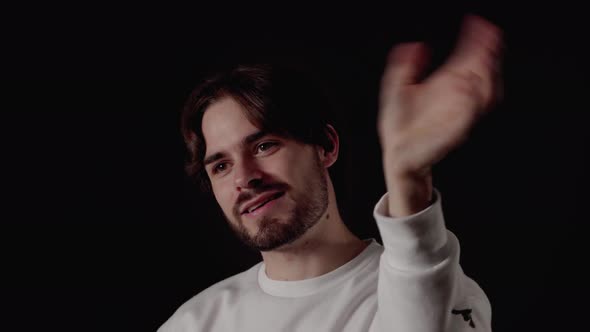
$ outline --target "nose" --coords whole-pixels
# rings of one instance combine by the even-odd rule
[[[258,166],[255,161],[245,159],[240,162],[240,164],[235,166],[234,173],[234,179],[237,191],[240,191],[244,189],[252,189],[257,187],[261,185],[262,181],[263,173]]]

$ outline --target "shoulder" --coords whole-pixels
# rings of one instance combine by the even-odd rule
[[[204,322],[202,318],[215,316],[221,310],[225,310],[229,304],[235,303],[235,300],[241,298],[249,292],[258,289],[257,273],[262,263],[258,263],[249,269],[240,273],[223,280],[211,286],[194,296],[179,307],[174,313],[160,328],[157,332],[180,331],[200,329]]]

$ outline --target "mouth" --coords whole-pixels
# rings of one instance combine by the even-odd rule
[[[279,192],[270,196],[265,200],[251,207],[250,207],[243,212],[242,211],[242,215],[255,215],[262,211],[266,207],[273,204],[268,204],[276,200],[281,197],[286,193],[282,192]]]

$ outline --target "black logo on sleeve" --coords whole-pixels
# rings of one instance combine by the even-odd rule
[[[471,316],[472,310],[473,309],[467,309],[461,310],[453,309],[451,314],[458,315],[460,314],[466,322],[468,321],[470,326],[475,329],[475,325]]]

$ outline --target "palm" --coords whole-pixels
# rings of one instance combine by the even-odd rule
[[[427,62],[426,50],[419,44],[402,45],[392,52],[392,59],[386,68],[381,87],[379,122],[378,127],[383,149],[393,154],[399,166],[406,170],[417,171],[430,167],[465,139],[481,112],[487,109],[495,99],[498,74],[497,62],[500,45],[499,29],[479,18],[472,17],[467,19],[456,49],[446,63],[429,77],[418,83],[416,79]]]

